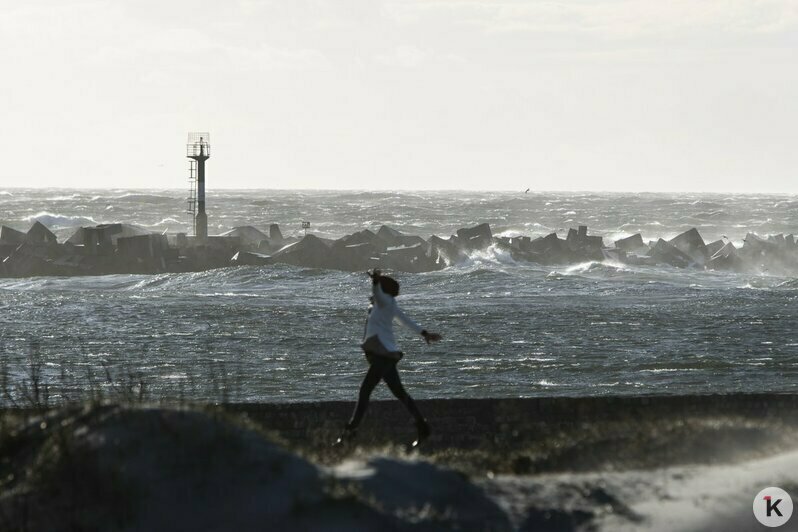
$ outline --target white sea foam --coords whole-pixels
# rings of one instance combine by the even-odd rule
[[[170,224],[176,224],[181,223],[179,224],[185,223],[185,221],[181,221],[171,217],[167,217],[154,224],[150,225],[147,225],[147,227],[152,227]]]
[[[50,228],[55,228],[74,227],[90,225],[97,225],[97,222],[93,218],[80,216],[71,216],[43,211],[36,214],[25,217],[24,221],[31,223],[37,221]]]
[[[492,245],[485,249],[473,251],[468,254],[466,258],[459,266],[467,268],[488,266],[495,265],[514,265],[516,263],[509,251],[507,251],[494,245]]]
[[[47,201],[70,201],[75,200],[81,197],[81,195],[77,193],[73,193],[75,194],[56,196],[48,198],[47,197]]]
[[[580,263],[568,267],[563,270],[563,274],[567,275],[582,274],[593,272],[610,273],[608,274],[630,272],[634,271],[627,265],[613,261],[590,261],[588,262]]]
[[[523,230],[508,229],[508,230],[493,234],[496,237],[512,238],[516,237],[521,236],[526,234]]]

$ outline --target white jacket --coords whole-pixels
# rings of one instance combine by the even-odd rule
[[[399,307],[394,297],[388,294],[384,293],[379,283],[374,283],[372,287],[373,295],[373,302],[369,311],[364,340],[376,335],[387,350],[391,352],[399,351],[393,334],[393,321],[396,320],[419,335],[423,328],[407,316]]]

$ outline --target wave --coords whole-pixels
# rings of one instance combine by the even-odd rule
[[[110,198],[109,199],[121,202],[145,203],[152,204],[157,204],[172,203],[179,200],[176,198],[150,194],[142,194],[130,193],[119,196]]]
[[[49,278],[39,277],[35,277],[31,278],[8,278],[0,279],[0,290],[22,291],[23,290],[35,290],[47,288],[51,284],[51,280]]]
[[[139,276],[135,283],[119,287],[126,290],[146,292],[167,290],[180,292],[185,291],[203,294],[224,292],[239,294],[243,292],[251,293],[255,291],[266,289],[272,291],[289,290],[294,287],[293,281],[299,280],[307,273],[329,276],[343,276],[347,273],[327,270],[305,270],[300,267],[285,265],[274,265],[266,267],[254,266],[216,269],[198,272],[182,273],[168,273],[151,276]]]
[[[182,224],[184,225],[188,223],[187,221],[181,221],[171,217],[167,217],[158,222],[154,224],[149,224],[145,227],[152,227],[165,225],[170,224]]]
[[[591,261],[583,263],[570,266],[564,270],[564,275],[572,274],[595,273],[595,272],[612,274],[615,273],[625,273],[634,271],[627,265],[612,261]]]
[[[498,247],[494,244],[485,249],[473,251],[467,254],[465,258],[453,265],[459,269],[468,269],[491,268],[497,266],[517,265],[510,252]]]
[[[494,233],[494,237],[507,238],[512,238],[526,235],[525,231],[512,229],[507,229],[499,232]]]
[[[82,195],[78,193],[73,193],[75,194],[51,197],[46,199],[46,201],[70,201],[78,199],[82,197]]]
[[[53,228],[76,227],[90,225],[97,225],[97,222],[93,218],[80,216],[71,216],[43,211],[36,214],[25,217],[23,220],[29,223],[32,223],[37,221],[48,227]]]
[[[12,278],[0,279],[0,290],[25,291],[55,290],[61,292],[75,291],[75,292],[124,290],[133,288],[150,278],[150,275],[134,274],[116,274],[114,275],[90,276],[62,277],[46,277]]]
[[[619,275],[637,273],[634,269],[627,265],[607,260],[609,261],[591,261],[573,265],[550,271],[546,276],[546,280],[555,280],[564,279],[570,277],[579,277],[591,275],[596,275],[607,278]]]
[[[719,219],[726,220],[733,217],[725,211],[721,210],[716,210],[714,211],[696,213],[687,218],[692,218],[698,220],[715,220]]]
[[[696,200],[690,203],[691,206],[703,208],[708,209],[718,210],[724,208],[725,206],[716,202],[707,201],[703,200]]]
[[[776,285],[777,288],[786,289],[798,289],[798,279],[792,278],[794,279],[789,279],[782,282]]]
[[[155,292],[190,293],[192,297],[224,293],[232,295],[253,297],[256,292],[267,291],[274,294],[295,293],[307,279],[316,277],[328,279],[333,283],[350,282],[352,274],[348,272],[318,269],[311,269],[288,265],[277,264],[268,266],[248,266],[216,269],[198,272],[150,274],[117,274],[93,276],[13,278],[0,279],[0,290],[25,291],[48,290],[85,292],[94,290],[132,292],[144,295]]]
[[[738,288],[752,290],[784,290],[786,291],[798,289],[798,279],[794,278],[785,279],[778,277],[772,277],[765,275],[761,275],[757,277],[751,277]]]

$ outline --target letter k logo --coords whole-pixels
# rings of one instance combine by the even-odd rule
[[[777,499],[775,503],[772,502],[772,496],[765,496],[764,499],[766,502],[766,514],[769,518],[774,511],[779,517],[782,517],[782,512],[778,509],[778,505],[781,503],[782,499]]]
[[[760,491],[753,499],[753,512],[754,516],[759,523],[767,527],[780,527],[789,521],[793,512],[793,500],[787,492],[780,488],[772,486]]]

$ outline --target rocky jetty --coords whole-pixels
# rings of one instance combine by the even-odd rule
[[[460,229],[447,238],[434,235],[426,239],[382,225],[376,232],[367,229],[332,240],[309,234],[301,238],[285,238],[277,224],[272,224],[267,233],[251,226],[237,227],[221,235],[199,239],[182,233],[171,235],[150,232],[141,227],[119,223],[80,228],[62,243],[44,224],[37,222],[25,233],[6,226],[0,227],[0,277],[99,275],[119,273],[153,273],[197,271],[230,266],[260,266],[280,263],[312,268],[358,271],[374,268],[414,273],[435,271],[464,260],[470,254],[493,246],[510,253],[514,260],[550,265],[570,264],[606,260],[633,265],[664,266],[785,275],[798,274],[798,244],[793,234],[762,237],[749,232],[740,248],[725,239],[707,243],[696,228],[692,228],[668,240],[662,238],[646,243],[640,233],[618,240],[609,245],[601,236],[588,234],[588,226],[569,229],[564,238],[555,233],[535,238],[528,236],[496,237],[487,223]]]

